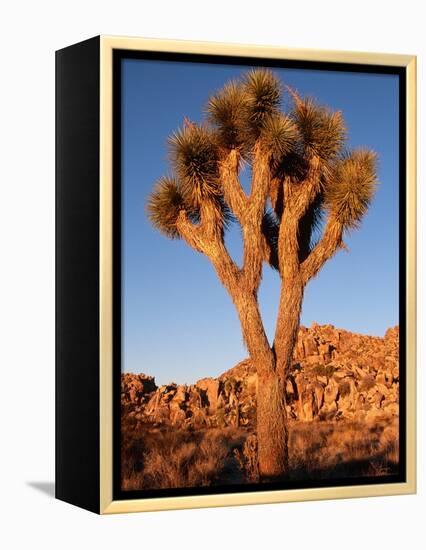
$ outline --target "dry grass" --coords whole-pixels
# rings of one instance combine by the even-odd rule
[[[122,460],[122,490],[159,489],[250,483],[258,482],[256,459],[257,442],[254,433],[241,428],[206,429],[194,431],[170,429],[153,429],[149,427],[137,431],[128,427],[123,429]],[[334,479],[340,478],[382,476],[396,473],[399,460],[398,419],[383,419],[371,423],[349,422],[294,422],[289,428],[289,479],[296,480]]]
[[[290,459],[290,478],[295,479],[323,479],[343,477],[356,477],[388,475],[395,473],[399,462],[398,421],[394,419],[368,423],[352,422],[304,423],[295,423],[290,431],[289,449]]]
[[[122,490],[173,488],[207,486],[226,482],[230,462],[235,448],[242,445],[243,440],[239,431],[232,428],[214,429],[193,432],[180,430],[146,431],[141,439],[132,439],[123,447],[122,460]]]

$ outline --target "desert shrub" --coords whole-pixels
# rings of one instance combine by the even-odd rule
[[[224,407],[218,407],[216,414],[217,427],[218,426],[220,428],[224,428],[226,425],[226,411]]]
[[[187,471],[188,482],[188,486],[203,486],[210,485],[217,480],[224,466],[229,451],[228,446],[228,441],[224,435],[217,431],[212,430],[206,432],[200,445],[197,447],[197,451],[190,466]]]
[[[229,395],[232,391],[237,392],[240,390],[241,383],[233,377],[230,377],[224,381],[224,391],[225,395]]]
[[[169,430],[153,432],[146,431],[143,438],[131,442],[123,446],[122,455],[122,480],[123,490],[173,488],[211,485],[218,482],[227,460],[235,447],[241,444],[239,432],[229,429],[211,429],[205,431]]]
[[[373,376],[369,375],[363,377],[361,381],[360,380],[359,389],[361,391],[367,391],[371,389],[375,386],[375,380]]]
[[[195,443],[189,443],[183,442],[179,445],[175,445],[167,449],[154,449],[149,451],[145,454],[142,475],[144,481],[143,485],[148,488],[155,488],[160,487],[165,488],[169,488],[186,486],[186,480],[188,467],[193,460],[197,447]]]
[[[259,481],[258,458],[257,451],[258,447],[256,434],[252,433],[247,438],[242,448],[234,448],[234,455],[246,481],[251,483],[255,483]]]
[[[293,422],[291,426],[289,437],[290,479],[330,479],[344,477],[382,476],[396,473],[399,460],[398,419],[388,419],[369,423],[345,421],[317,423],[313,429],[312,423]]]
[[[332,365],[316,365],[312,370],[313,373],[318,376],[324,376],[328,378],[332,377],[336,370],[336,368]]]
[[[349,382],[345,381],[343,381],[339,383],[339,393],[340,397],[344,398],[345,396],[349,395],[351,391],[351,387]]]

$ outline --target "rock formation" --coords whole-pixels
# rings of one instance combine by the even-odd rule
[[[295,348],[293,365],[286,382],[286,404],[288,416],[292,419],[302,421],[351,419],[358,420],[368,420],[383,416],[397,416],[399,411],[399,328],[395,327],[388,330],[383,338],[356,334],[327,325],[314,324],[310,328],[300,327],[298,341]],[[164,424],[192,428],[235,426],[254,427],[256,410],[257,376],[254,366],[248,358],[217,378],[204,378],[191,385],[178,385],[174,383],[157,387],[152,376],[126,373],[122,375],[121,390],[122,416],[137,429],[143,424],[160,425]]]

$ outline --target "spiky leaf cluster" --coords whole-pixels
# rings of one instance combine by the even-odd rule
[[[325,190],[325,204],[333,218],[340,222],[344,227],[348,229],[357,227],[366,213],[374,194],[377,185],[376,164],[377,160],[375,152],[362,149],[346,154],[333,165]]]
[[[261,136],[262,144],[265,150],[270,155],[273,167],[278,167],[283,159],[292,153],[299,138],[299,132],[297,126],[291,118],[281,113],[267,116],[263,122],[261,132]]]
[[[248,125],[256,138],[258,136],[267,118],[279,112],[281,97],[281,84],[279,80],[272,71],[264,69],[257,69],[249,72],[245,77],[243,85],[246,96],[247,106],[247,119]]]
[[[315,156],[324,161],[329,161],[338,155],[342,148],[346,137],[346,129],[341,111],[331,111],[327,108],[318,104],[311,98],[306,98],[302,99],[294,95],[294,108],[291,114],[300,132],[302,139],[303,149],[309,157]]]
[[[274,115],[278,116],[277,126],[281,120],[279,109],[281,98],[281,86],[279,80],[271,71],[262,69],[251,70],[243,79],[229,82],[218,92],[211,97],[207,106],[209,121],[215,126],[218,143],[228,149],[238,149],[243,156],[249,152],[255,141],[265,128],[269,120],[269,128]]]
[[[198,207],[204,199],[220,195],[220,190],[218,186],[218,152],[214,134],[207,127],[191,124],[180,129],[169,138],[169,142],[172,162],[175,172],[179,179],[181,192],[186,202],[194,207]]]
[[[244,152],[246,146],[247,132],[246,122],[247,102],[247,97],[241,83],[236,81],[231,81],[209,99],[207,107],[207,112],[209,120],[216,128],[217,141],[219,145],[227,149],[237,149]]]
[[[191,218],[196,222],[197,216],[196,211],[188,209],[188,205],[186,205],[177,181],[173,178],[167,177],[162,177],[156,183],[153,190],[148,199],[147,206],[147,214],[153,226],[166,236],[170,238],[179,238],[179,233],[176,226],[177,219],[181,210],[185,210],[189,212]]]

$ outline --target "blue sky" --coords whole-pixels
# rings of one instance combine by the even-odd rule
[[[155,181],[162,175],[170,172],[166,142],[169,134],[182,124],[184,115],[195,122],[200,120],[209,95],[229,80],[245,72],[249,67],[129,59],[123,61],[122,98],[122,267],[122,370],[155,375],[158,384],[168,382],[191,383],[204,376],[216,376],[247,356],[242,340],[238,319],[228,295],[219,282],[208,260],[180,241],[169,240],[153,229],[146,216],[145,203]],[[334,109],[343,111],[348,130],[350,147],[366,146],[378,152],[380,184],[373,203],[360,229],[345,237],[349,252],[340,251],[306,287],[301,323],[308,326],[314,321],[368,334],[383,335],[387,328],[398,323],[398,81],[396,76],[292,69],[274,69],[284,83]],[[277,311],[279,280],[275,272],[265,267],[259,297],[267,335],[272,339]],[[241,245],[238,228],[234,228],[227,237],[228,248],[237,260],[241,257]]]

